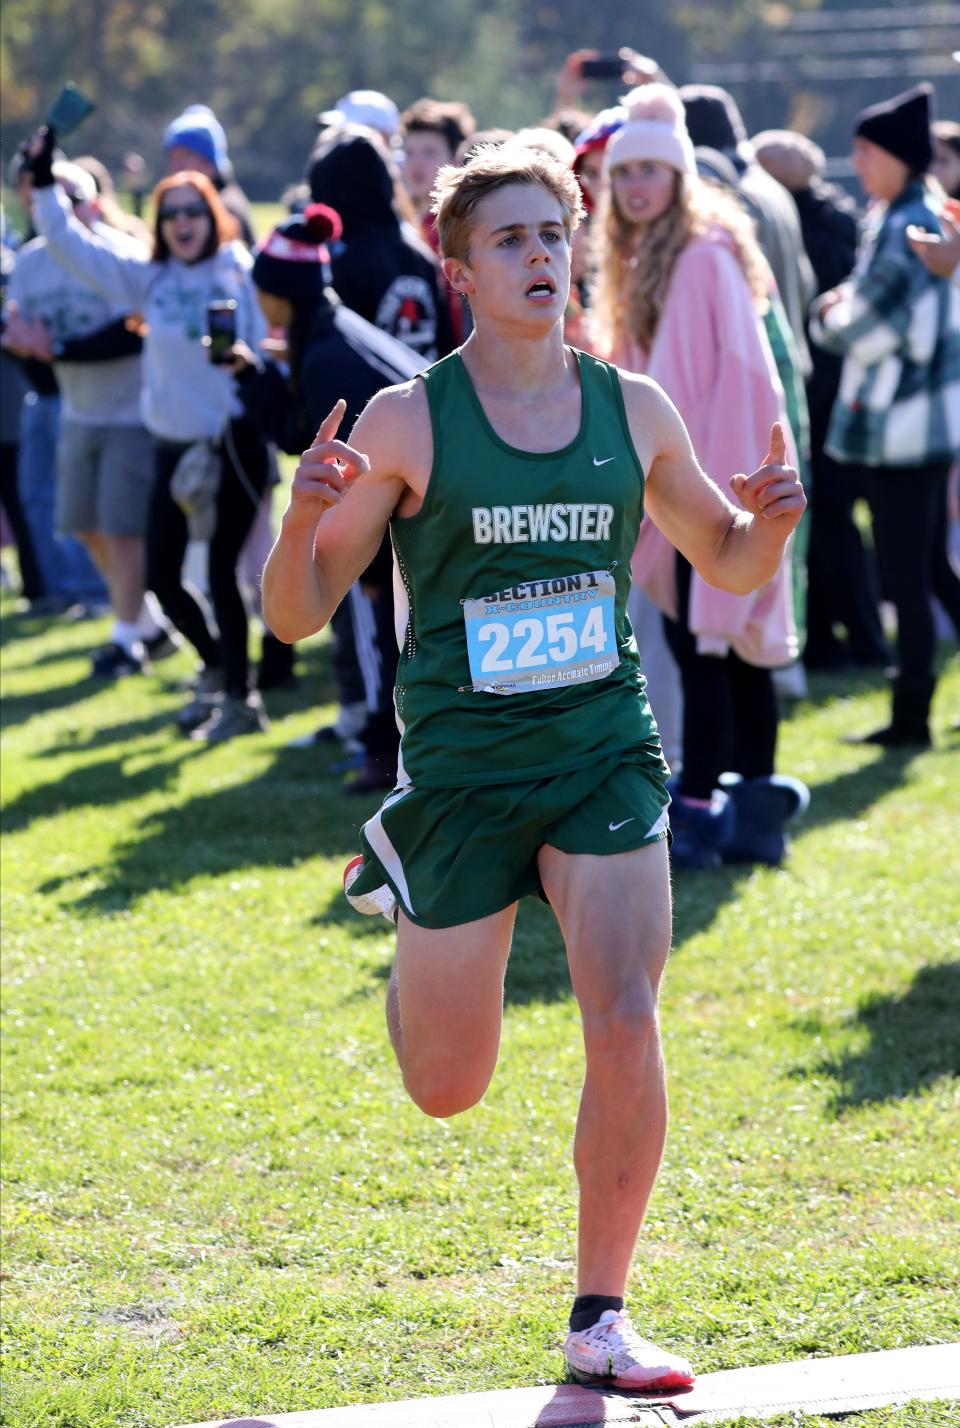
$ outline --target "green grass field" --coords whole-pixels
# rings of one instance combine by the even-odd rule
[[[4,731],[4,1423],[20,1428],[158,1428],[183,1421],[557,1381],[572,1276],[575,1203],[570,1147],[582,1065],[578,1024],[556,926],[546,907],[524,905],[510,969],[501,1067],[482,1106],[448,1123],[428,1121],[405,1100],[386,1040],[381,1007],[392,951],[387,923],[352,915],[340,893],[340,870],[372,805],[343,799],[326,755],[285,745],[331,711],[324,639],[302,651],[302,690],[271,698],[272,733],[208,750],[177,737],[170,724],[191,661],[183,654],[151,676],[104,688],[86,679],[89,650],[106,625],[53,625],[13,613],[3,605]],[[663,1025],[671,1078],[672,1128],[629,1299],[642,1330],[688,1354],[701,1370],[960,1339],[957,1088],[960,993],[960,736],[960,667],[953,660],[937,693],[937,751],[910,759],[839,741],[886,711],[880,680],[822,681],[783,724],[780,765],[810,782],[814,798],[786,869],[689,875],[677,883],[676,948],[664,982]],[[917,1405],[859,1415],[857,1428],[925,1428],[952,1420],[947,1406]]]

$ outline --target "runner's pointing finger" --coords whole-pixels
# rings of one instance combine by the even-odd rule
[[[771,429],[768,453],[764,459],[762,466],[786,465],[787,460],[784,430],[780,422],[775,422]]]
[[[328,415],[321,423],[316,436],[313,442],[312,447],[331,441],[336,435],[346,410],[346,402],[341,397],[335,404]]]

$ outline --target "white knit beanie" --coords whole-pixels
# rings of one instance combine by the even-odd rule
[[[679,172],[695,176],[697,172],[693,146],[686,127],[683,105],[676,91],[668,85],[656,83],[635,88],[621,101],[627,112],[627,122],[611,137],[604,154],[604,167],[607,174],[616,165],[636,160],[660,161],[669,165]]]

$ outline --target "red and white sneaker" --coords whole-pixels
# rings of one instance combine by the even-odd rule
[[[687,1361],[660,1348],[637,1333],[626,1312],[606,1309],[595,1325],[585,1330],[569,1333],[564,1345],[564,1353],[571,1376],[579,1383],[649,1391],[688,1388],[694,1384],[695,1374]]]
[[[344,867],[343,878],[344,891],[348,901],[355,910],[366,915],[381,915],[391,922],[396,922],[397,910],[397,900],[391,888],[385,883],[369,890],[359,889],[354,892],[353,888],[363,872],[364,866],[362,855],[357,855]]]

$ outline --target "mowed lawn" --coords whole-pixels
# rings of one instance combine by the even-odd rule
[[[150,676],[106,688],[87,679],[88,653],[107,625],[56,625],[14,614],[7,600],[3,619],[4,1304],[4,1423],[21,1428],[157,1428],[186,1421],[556,1381],[574,1265],[575,1191],[570,1152],[581,1074],[579,1023],[552,913],[532,901],[523,906],[509,974],[501,1065],[483,1105],[447,1123],[427,1120],[405,1100],[384,1032],[382,1006],[393,941],[386,922],[352,915],[340,892],[340,871],[374,802],[343,799],[328,751],[288,749],[287,740],[333,714],[324,638],[303,650],[301,690],[270,698],[271,734],[208,750],[179,737],[170,724],[192,661],[183,653]],[[670,1139],[631,1285],[630,1304],[643,1331],[688,1354],[700,1370],[960,1340],[957,1084],[960,1000],[960,734],[960,667],[949,660],[936,696],[936,751],[913,757],[842,743],[886,712],[881,680],[822,680],[783,723],[780,767],[808,780],[814,797],[786,868],[684,876],[676,885],[676,939],[661,1006],[673,1101]],[[864,1427],[946,1424],[957,1406],[915,1405],[848,1419]]]

